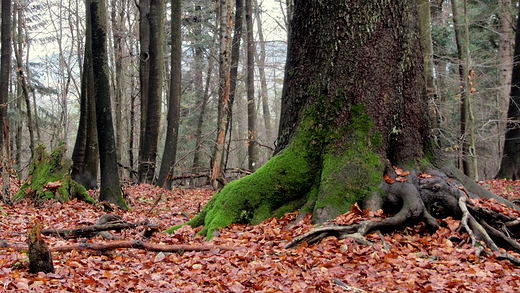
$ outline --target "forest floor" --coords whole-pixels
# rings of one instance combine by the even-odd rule
[[[123,238],[119,240],[105,240],[99,236],[89,239],[64,239],[44,235],[44,240],[50,248],[84,242],[93,243],[127,240],[139,240],[153,244],[206,246],[223,245],[237,247],[237,251],[214,248],[207,251],[181,251],[173,253],[155,252],[131,248],[108,251],[86,251],[52,252],[55,273],[28,274],[28,256],[26,251],[0,249],[0,292],[520,292],[520,269],[509,262],[485,255],[477,256],[466,233],[458,233],[459,221],[446,219],[440,229],[433,234],[425,232],[421,225],[386,234],[374,233],[366,237],[375,243],[371,246],[359,245],[351,239],[338,240],[332,237],[327,238],[319,244],[289,249],[282,248],[292,238],[312,229],[309,219],[288,228],[297,215],[293,212],[280,219],[269,219],[258,225],[233,225],[221,231],[208,243],[190,227],[184,226],[173,234],[156,233],[149,239],[143,238],[141,228],[129,229],[113,233]],[[198,212],[214,193],[206,189],[178,189],[167,191],[145,184],[128,186],[124,190],[133,211],[115,210],[126,221],[135,223],[148,219],[159,226],[161,231],[171,226],[183,223]],[[94,224],[99,217],[105,213],[101,208],[75,200],[65,203],[50,201],[36,207],[25,200],[12,206],[0,205],[0,240],[27,243],[28,230],[35,219],[40,219],[45,229],[70,229]],[[520,195],[520,181],[491,180],[482,184],[496,193],[510,198]],[[351,223],[375,215],[354,210],[335,219],[340,224]],[[511,213],[495,202],[481,202],[481,204]],[[450,241],[448,237],[458,235],[460,242]],[[154,203],[160,195],[160,200],[154,208]]]

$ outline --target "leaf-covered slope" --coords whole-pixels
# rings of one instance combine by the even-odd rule
[[[220,235],[208,243],[191,228],[186,225],[173,234],[157,233],[147,241],[155,243],[203,245],[214,244],[229,245],[244,248],[234,251],[224,251],[216,249],[206,252],[165,253],[131,249],[122,249],[110,252],[78,251],[53,253],[55,273],[34,275],[27,274],[28,260],[25,252],[0,250],[0,292],[34,291],[39,292],[234,292],[346,292],[342,286],[347,286],[347,292],[518,292],[520,288],[520,269],[505,260],[501,261],[484,255],[477,257],[467,235],[456,232],[459,222],[447,219],[435,234],[423,233],[420,225],[394,234],[371,234],[367,238],[376,243],[371,246],[360,245],[351,239],[340,240],[330,237],[318,245],[304,246],[293,249],[283,249],[284,244],[294,237],[311,229],[309,218],[289,228],[296,214],[287,214],[281,219],[269,219],[256,226],[234,225],[220,231]],[[104,213],[101,209],[73,199],[67,203],[49,202],[36,208],[24,201],[12,207],[0,205],[0,240],[26,242],[28,229],[33,218],[40,218],[45,228],[73,228],[92,224]],[[126,188],[125,192],[132,203],[133,212],[119,210],[116,212],[129,222],[138,222],[147,218],[164,228],[185,222],[187,218],[196,214],[211,196],[212,191],[179,189],[170,192],[147,185],[137,185]],[[357,212],[351,212],[337,218],[336,223],[347,224],[370,215]],[[44,236],[49,248],[75,243],[83,240],[66,240]],[[140,231],[130,229],[115,234],[129,240],[143,240]],[[162,198],[152,212],[146,215],[160,194]],[[107,242],[99,236],[87,242]],[[496,203],[485,203],[501,209]]]

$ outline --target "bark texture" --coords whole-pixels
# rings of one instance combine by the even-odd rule
[[[112,120],[109,79],[108,76],[108,59],[106,49],[106,6],[104,0],[93,0],[90,6],[92,23],[92,35],[93,69],[94,77],[96,110],[98,138],[99,143],[100,167],[101,175],[100,200],[116,204],[122,208],[128,208],[122,196],[120,187],[115,142],[114,130]]]
[[[412,1],[333,1],[300,1],[294,2],[282,105],[282,114],[277,147],[273,158],[253,174],[230,183],[209,202],[199,215],[187,223],[193,226],[206,225],[201,233],[211,237],[218,228],[234,223],[257,223],[271,216],[299,209],[303,212],[313,212],[315,222],[325,221],[347,211],[353,203],[380,191],[379,186],[386,168],[392,165],[411,163],[429,153],[428,107],[422,68],[422,57],[417,21],[409,21],[417,18],[416,3]]]
[[[508,118],[507,129],[505,137],[503,152],[500,168],[495,178],[505,178],[513,180],[517,180],[520,179],[520,126],[520,109],[517,107],[520,102],[520,33],[517,29],[515,37],[514,59],[511,83],[511,87],[507,117]],[[517,20],[517,27],[520,27],[520,16]]]
[[[177,148],[177,141],[179,132],[180,116],[181,84],[181,58],[182,54],[181,41],[182,37],[181,32],[181,4],[180,0],[172,1],[171,12],[172,17],[171,24],[172,37],[171,38],[171,62],[170,85],[170,97],[168,103],[167,125],[165,145],[158,179],[157,185],[167,189],[171,189],[172,179],[175,163]]]

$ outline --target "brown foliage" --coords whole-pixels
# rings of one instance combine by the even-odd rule
[[[283,249],[284,244],[294,237],[311,230],[310,217],[290,227],[297,215],[291,212],[280,219],[269,219],[258,225],[233,225],[225,229],[209,243],[200,236],[193,236],[198,231],[186,226],[172,234],[156,233],[147,241],[160,245],[223,245],[244,248],[237,250],[190,251],[180,254],[131,249],[119,249],[111,252],[89,251],[52,252],[56,273],[34,275],[27,272],[28,262],[26,254],[18,251],[0,250],[0,291],[15,292],[22,291],[51,292],[67,291],[74,292],[128,291],[170,292],[345,292],[346,288],[352,292],[518,292],[520,285],[520,269],[506,260],[499,260],[494,256],[481,255],[477,257],[467,235],[459,232],[460,221],[446,219],[434,234],[426,233],[421,225],[388,234],[368,234],[367,239],[375,243],[370,246],[360,245],[350,238],[340,240],[330,237],[318,244],[300,246],[294,249]],[[129,186],[125,191],[132,203],[132,211],[115,210],[123,219],[130,222],[139,222],[146,218],[164,228],[185,222],[186,218],[196,214],[213,193],[208,190],[196,190],[178,189],[170,192],[148,185]],[[37,209],[28,202],[17,202],[14,207],[0,206],[1,239],[24,243],[32,219],[40,218],[45,228],[69,229],[84,225],[92,225],[104,212],[101,208],[75,200],[65,203],[50,201]],[[346,224],[382,216],[379,212],[365,212],[355,207],[350,212],[337,218],[336,223]],[[49,247],[90,243],[111,243],[99,237],[91,239],[64,239],[48,236],[42,236]],[[142,239],[138,228],[115,233],[127,241]],[[515,213],[493,202],[480,202],[499,210]],[[160,193],[163,199],[151,213],[146,215]]]

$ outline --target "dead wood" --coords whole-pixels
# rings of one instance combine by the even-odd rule
[[[186,245],[169,245],[157,244],[136,240],[129,240],[127,241],[117,241],[105,243],[80,243],[62,246],[52,247],[48,249],[53,252],[66,252],[74,250],[79,250],[84,251],[89,250],[106,251],[118,249],[126,249],[130,248],[135,249],[141,249],[149,251],[166,252],[170,252],[199,251],[222,250],[237,250],[242,248],[237,247],[218,245],[206,245],[202,246]],[[0,241],[0,249],[18,251],[27,250],[28,248],[27,244],[7,241]]]
[[[139,223],[132,223],[124,221],[120,216],[113,214],[105,214],[97,221],[95,225],[88,226],[72,229],[48,229],[42,230],[42,234],[47,235],[58,237],[61,237],[65,239],[76,238],[80,237],[89,238],[96,236],[100,232],[106,231],[113,230],[119,231],[125,229],[130,229],[135,228],[139,226],[146,226],[148,230],[156,231],[158,227],[154,224],[152,224],[147,220],[143,221]],[[106,234],[101,234],[105,238],[110,239],[114,238]]]
[[[41,236],[42,225],[40,221],[36,220],[34,224],[29,233],[28,249],[29,253],[29,272],[35,274],[39,272],[48,273],[54,273],[54,268],[52,260],[52,256],[47,246]]]

